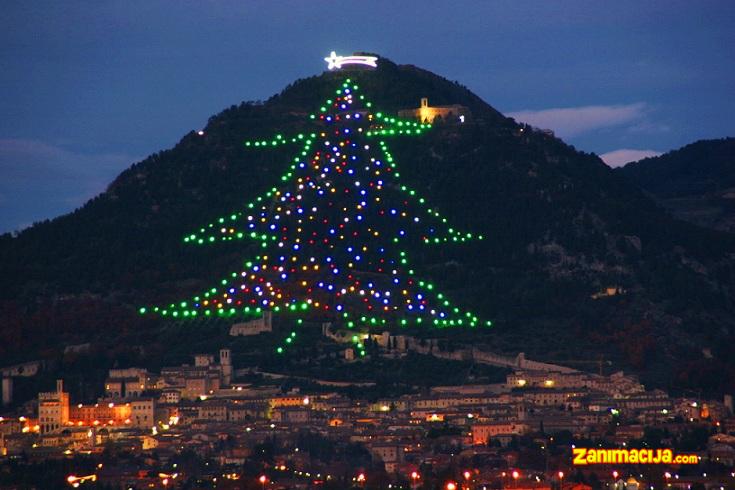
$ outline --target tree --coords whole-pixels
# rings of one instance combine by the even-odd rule
[[[307,317],[341,323],[349,328],[424,325],[439,327],[480,326],[478,317],[455,306],[428,281],[418,278],[409,262],[407,250],[421,244],[436,245],[479,238],[453,229],[442,216],[414,191],[399,182],[399,172],[385,141],[385,137],[418,135],[429,129],[431,125],[399,120],[373,110],[349,78],[309,121],[317,125],[317,131],[289,138],[279,134],[269,141],[247,141],[247,148],[269,148],[290,143],[302,144],[302,148],[281,180],[282,186],[273,188],[247,205],[247,209],[219,219],[184,238],[185,243],[200,245],[251,239],[260,244],[261,253],[245,263],[245,268],[221,280],[220,284],[187,301],[165,307],[153,307],[152,311],[164,316],[191,318],[210,316],[260,315],[264,312],[293,314],[299,324]],[[282,354],[297,336],[292,332],[276,351]],[[361,337],[352,338],[362,356],[366,352]]]

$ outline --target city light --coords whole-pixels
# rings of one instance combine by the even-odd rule
[[[97,476],[94,474],[90,475],[84,476],[69,475],[67,478],[67,483],[73,487],[78,488],[82,484],[88,481],[93,482],[97,482]]]

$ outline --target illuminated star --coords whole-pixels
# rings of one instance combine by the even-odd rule
[[[330,70],[341,67],[341,56],[337,56],[336,52],[332,51],[329,57],[324,58],[324,59],[328,64],[328,69]]]
[[[323,58],[328,64],[328,70],[339,69],[344,65],[349,64],[358,64],[373,67],[373,68],[377,67],[377,57],[371,56],[362,56],[358,55],[348,56],[338,56],[335,51],[332,51],[329,57]]]

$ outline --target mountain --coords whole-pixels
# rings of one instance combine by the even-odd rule
[[[735,388],[735,345],[732,340],[735,311],[733,303],[735,236],[677,221],[622,175],[612,171],[597,156],[580,152],[556,138],[506,117],[461,85],[411,65],[398,65],[382,57],[376,70],[325,73],[295,82],[263,103],[243,102],[211,117],[202,134],[191,132],[172,148],[153,155],[127,169],[101,194],[73,213],[38,224],[16,235],[0,236],[0,358],[6,363],[37,357],[52,358],[65,362],[64,345],[88,342],[100,346],[110,362],[122,363],[171,356],[179,348],[199,349],[224,327],[201,323],[173,322],[137,315],[137,307],[187,298],[208,287],[258,252],[254,243],[201,247],[184,244],[182,238],[218,216],[241,210],[244,204],[274,186],[293,158],[294,147],[283,145],[266,152],[246,148],[242,141],[315,130],[309,116],[349,75],[378,109],[388,114],[418,106],[420,98],[427,97],[431,105],[462,104],[471,110],[473,119],[465,124],[440,123],[420,137],[388,140],[403,181],[422,192],[457,228],[485,235],[483,242],[412,249],[420,274],[439,284],[452,300],[495,322],[494,328],[429,330],[429,335],[478,344],[499,352],[525,352],[529,356],[582,367],[602,356],[616,368],[634,369],[654,385],[719,392]]]
[[[650,194],[657,202],[667,209],[677,218],[707,227],[735,233],[735,137],[714,140],[702,140],[657,157],[647,158],[627,165],[619,170],[621,174]]]

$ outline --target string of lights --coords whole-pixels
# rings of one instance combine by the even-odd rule
[[[245,141],[246,148],[267,148],[288,144],[302,144],[301,149],[281,178],[282,186],[272,188],[246,205],[245,210],[222,217],[184,238],[185,243],[200,245],[248,239],[260,244],[262,252],[213,287],[192,299],[164,307],[140,308],[141,314],[152,313],[176,318],[258,316],[265,310],[294,315],[298,325],[310,316],[338,321],[350,328],[420,325],[446,327],[492,325],[453,305],[432,283],[418,278],[410,265],[406,248],[413,243],[436,244],[484,238],[454,229],[441,214],[414,190],[399,182],[400,175],[384,137],[418,135],[432,128],[429,124],[400,120],[370,109],[372,104],[356,93],[360,88],[348,79],[311,119],[321,126],[321,131],[288,137],[278,134],[271,140]],[[275,351],[280,354],[293,344],[297,332],[292,332]],[[365,355],[363,343],[356,337],[355,343],[361,355]]]

